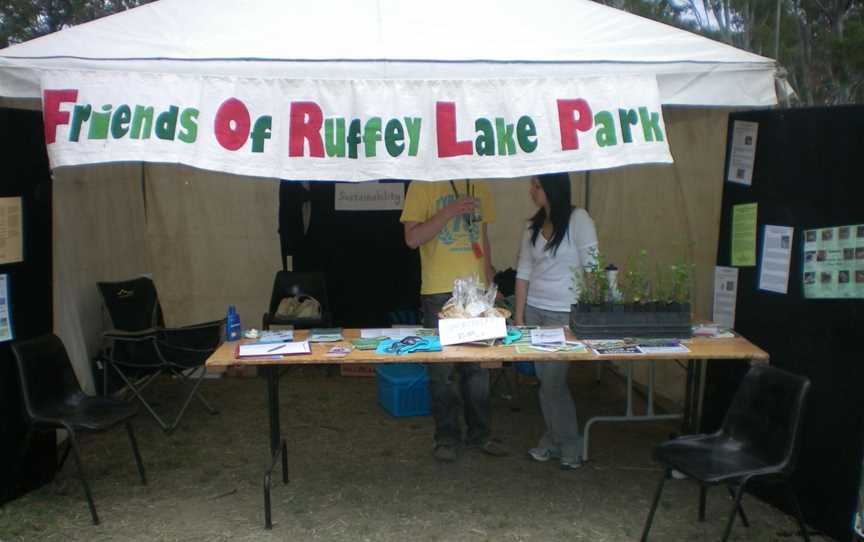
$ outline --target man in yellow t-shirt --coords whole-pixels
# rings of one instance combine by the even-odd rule
[[[438,314],[451,295],[455,279],[477,275],[489,286],[494,276],[486,227],[495,220],[495,206],[489,187],[484,183],[464,180],[445,182],[412,182],[409,186],[400,220],[404,225],[405,240],[408,247],[421,249],[421,294],[425,327],[437,328]],[[455,461],[463,440],[458,411],[461,393],[467,430],[463,443],[470,448],[476,448],[490,455],[499,456],[507,454],[490,436],[489,373],[475,363],[433,363],[427,365],[433,416],[435,421],[435,459],[444,462]],[[457,386],[452,378],[458,371],[462,386]]]

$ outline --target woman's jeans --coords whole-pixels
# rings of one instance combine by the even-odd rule
[[[476,363],[430,363],[426,365],[428,372],[432,414],[435,422],[435,432],[434,439],[436,445],[457,446],[463,442],[459,419],[460,397],[467,429],[464,441],[467,446],[482,445],[490,438],[490,417],[491,419],[489,372]],[[421,296],[424,315],[424,327],[437,328],[438,314],[452,294],[446,293]],[[454,379],[455,373],[459,374],[458,386]]]
[[[545,422],[545,432],[539,442],[538,447],[547,449],[556,454],[560,454],[563,461],[575,461],[581,458],[581,439],[578,428],[577,414],[568,383],[569,361],[540,361],[535,363],[535,372],[540,383],[539,398]],[[526,305],[524,319],[526,325],[553,326],[567,327],[569,323],[569,312],[557,312],[540,309]]]

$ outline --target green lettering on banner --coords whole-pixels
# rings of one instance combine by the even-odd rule
[[[418,152],[421,126],[422,117],[404,117],[405,123],[407,129],[409,142],[408,153],[409,156],[416,156]]]
[[[662,131],[659,124],[660,116],[658,112],[649,113],[647,107],[639,107],[639,116],[642,127],[645,140],[649,142],[654,141],[663,142],[664,138]]]
[[[110,114],[113,106],[109,104],[102,105],[102,111],[92,113],[90,118],[88,134],[88,139],[93,140],[100,140],[107,139],[109,130]]]
[[[594,120],[596,128],[595,136],[597,142],[600,147],[612,146],[617,144],[617,137],[614,122],[614,118],[611,112],[607,111],[600,111],[595,115]]]
[[[128,132],[128,125],[131,120],[131,109],[128,105],[122,104],[116,108],[111,120],[111,134],[114,139],[119,139],[125,136]]]
[[[252,142],[251,152],[256,153],[262,153],[264,150],[264,144],[266,140],[271,138],[272,116],[268,115],[263,115],[256,120],[251,133],[250,138]]]
[[[187,143],[194,143],[197,139],[197,119],[199,114],[199,110],[195,108],[185,108],[180,117],[180,123],[182,130],[177,136],[180,141]],[[253,144],[253,153],[255,148]]]
[[[329,118],[324,121],[325,143],[325,150],[328,157],[344,157],[346,152],[345,147],[345,118]]]
[[[154,110],[152,106],[145,107],[139,105],[135,107],[131,128],[131,139],[149,139],[152,130]]]
[[[623,109],[618,109],[619,119],[622,136],[622,141],[625,143],[632,143],[633,140],[632,135],[631,126],[638,124],[638,116],[636,111],[632,109],[627,110]]]
[[[360,132],[361,134],[361,123],[359,119],[353,119],[349,125],[347,141],[348,143],[348,157],[354,159],[358,158],[358,150],[357,148],[361,142]]]
[[[533,120],[530,116],[525,115],[518,119],[516,128],[517,140],[520,147],[525,153],[531,153],[537,148],[538,144],[536,137],[536,127]]]
[[[89,120],[91,112],[91,106],[89,105],[75,105],[73,109],[71,121],[70,125],[69,140],[75,142],[79,141],[82,124],[88,120]]]
[[[504,119],[500,117],[495,118],[495,125],[498,147],[498,154],[502,156],[505,155],[512,155],[516,153],[516,145],[514,139],[514,128],[513,124],[506,124]]]
[[[492,123],[487,118],[480,117],[475,120],[475,131],[479,133],[475,139],[475,150],[478,156],[493,156],[495,153],[495,135]]]
[[[165,140],[174,140],[179,111],[179,106],[171,105],[169,109],[159,114],[156,120],[155,133],[156,137]]]
[[[398,157],[404,150],[404,130],[401,122],[397,119],[391,119],[386,125],[384,132],[385,146],[389,155],[392,157]]]
[[[377,142],[382,140],[381,127],[382,129],[382,122],[380,117],[372,117],[365,123],[364,131],[365,157],[375,157],[377,153]]]

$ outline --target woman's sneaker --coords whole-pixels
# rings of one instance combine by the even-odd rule
[[[545,462],[551,459],[556,458],[560,458],[560,452],[555,451],[548,448],[539,447],[535,448],[529,449],[528,454],[533,460],[540,462]]]
[[[567,471],[576,470],[583,466],[583,462],[581,458],[574,459],[576,460],[562,459],[560,465],[561,470]]]

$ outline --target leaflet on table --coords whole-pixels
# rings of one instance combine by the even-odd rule
[[[546,328],[534,329],[530,331],[531,341],[531,346],[563,345],[566,341],[565,335],[563,327],[558,327],[554,328]]]
[[[577,341],[568,341],[563,345],[535,346],[524,343],[515,344],[515,350],[517,354],[538,354],[551,352],[554,353],[574,353],[587,352],[588,349],[586,345]]]
[[[691,350],[688,348],[679,341],[674,339],[640,339],[636,345],[642,353],[647,354],[681,353],[687,353]]]
[[[634,355],[653,354],[676,353],[687,353],[691,350],[676,339],[637,339],[635,340],[600,340],[586,341],[597,355]]]
[[[241,344],[237,346],[236,357],[258,357],[307,354],[312,353],[308,341],[300,341],[298,342],[276,343],[265,343]]]
[[[342,328],[314,328],[309,330],[308,341],[311,342],[337,342],[343,340],[342,332]]]
[[[260,332],[258,340],[259,343],[268,343],[291,342],[294,340],[294,334],[293,329],[283,329],[279,330],[264,330]]]
[[[360,330],[360,337],[364,339],[370,339],[380,337],[384,337],[395,340],[400,340],[409,336],[427,336],[436,334],[436,330],[419,327],[401,327],[399,328],[373,328]]]

